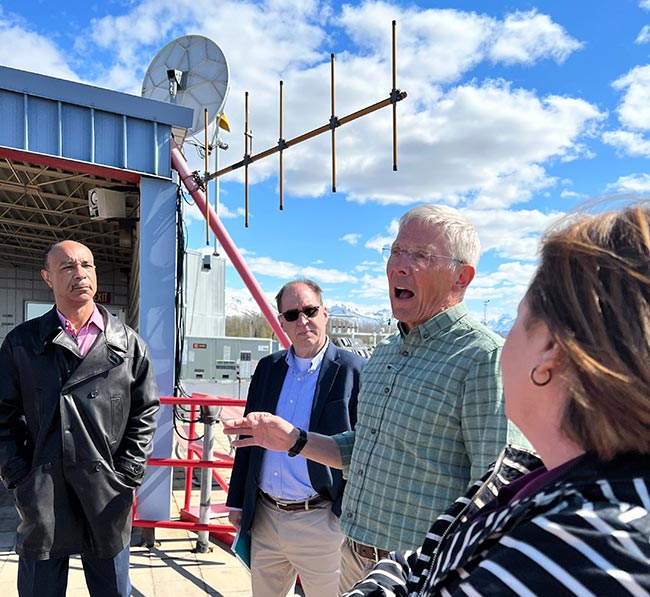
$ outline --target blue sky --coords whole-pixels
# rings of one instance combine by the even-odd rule
[[[392,19],[397,21],[398,87],[409,94],[398,106],[399,170],[392,172],[390,108],[384,109],[337,129],[337,193],[331,194],[329,134],[285,151],[285,210],[278,210],[278,160],[275,156],[250,166],[250,223],[244,228],[243,168],[220,178],[220,216],[263,288],[271,297],[288,278],[311,276],[324,286],[327,304],[344,303],[366,311],[389,307],[380,247],[393,240],[399,215],[419,202],[440,202],[459,207],[476,225],[484,248],[476,277],[467,294],[468,307],[481,319],[487,302],[489,319],[514,312],[533,272],[539,236],[557,217],[589,198],[609,193],[649,194],[650,175],[650,0],[379,2],[342,3],[295,0],[256,2],[200,0],[0,1],[0,64],[88,83],[138,95],[146,69],[157,52],[176,37],[191,34],[207,36],[220,46],[230,66],[230,92],[225,107],[232,131],[221,136],[231,147],[218,155],[221,167],[242,160],[245,92],[249,91],[249,114],[254,153],[275,145],[278,138],[278,81],[284,80],[284,137],[289,139],[328,122],[330,113],[330,52],[336,55],[336,112],[341,117],[387,97],[391,88],[390,52]],[[205,248],[205,231],[196,210],[187,210],[190,249]],[[228,296],[245,296],[244,287],[233,268],[228,268]],[[202,169],[202,162],[191,147],[185,147],[192,168]]]

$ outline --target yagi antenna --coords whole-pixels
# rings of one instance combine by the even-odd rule
[[[407,97],[407,92],[397,89],[396,64],[396,21],[392,20],[392,89],[388,98],[341,118],[336,117],[335,100],[335,87],[334,54],[331,54],[331,114],[329,123],[286,141],[283,136],[283,127],[284,123],[283,112],[284,90],[283,81],[280,81],[279,96],[280,111],[279,116],[279,139],[277,145],[256,154],[250,154],[252,135],[248,128],[249,106],[249,93],[245,91],[245,121],[244,138],[245,153],[242,160],[206,176],[206,181],[217,178],[243,166],[245,170],[245,226],[248,227],[249,203],[249,188],[248,169],[250,164],[267,157],[275,153],[279,153],[279,178],[280,210],[284,210],[283,193],[283,153],[285,149],[331,130],[332,182],[332,192],[336,192],[336,128],[390,105],[393,105],[392,124],[393,150],[393,171],[397,171],[397,103]]]
[[[188,35],[177,39],[169,43],[156,55],[148,68],[143,82],[141,96],[148,98],[192,108],[194,112],[192,126],[188,130],[173,128],[174,140],[181,146],[187,133],[194,139],[193,143],[201,148],[204,154],[206,176],[208,172],[208,158],[212,147],[216,144],[216,151],[225,144],[220,143],[218,136],[219,126],[228,130],[226,122],[223,118],[223,108],[229,92],[229,68],[223,52],[211,39],[198,35]],[[202,186],[206,196],[206,243],[209,243],[209,219],[208,178]],[[209,129],[211,122],[215,123],[210,139]],[[203,139],[199,139],[200,132],[204,132]]]

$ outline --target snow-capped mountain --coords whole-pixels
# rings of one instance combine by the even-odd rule
[[[389,325],[392,317],[390,310],[386,309],[382,309],[375,311],[365,312],[361,312],[356,308],[343,304],[336,304],[328,307],[328,311],[330,319],[355,320],[358,327],[365,327],[369,326],[381,328]]]
[[[381,309],[372,311],[363,311],[358,307],[341,303],[328,306],[328,310],[331,324],[338,319],[342,325],[355,323],[352,327],[368,329],[379,332],[387,329],[396,323],[392,318],[392,312],[388,309]],[[258,316],[262,313],[256,303],[250,295],[246,296],[229,296],[226,305],[226,316]],[[505,314],[495,320],[489,320],[486,325],[498,334],[506,336],[514,321],[512,316]]]
[[[256,316],[261,315],[261,311],[255,301],[250,294],[243,296],[227,296],[225,307],[225,311],[226,317]]]
[[[358,308],[343,304],[328,305],[329,318],[340,318],[341,320],[356,321],[356,326],[374,326],[383,327],[388,325],[392,316],[389,309],[382,309],[374,311],[361,312]],[[251,296],[242,295],[236,296],[228,296],[225,307],[226,317],[237,316],[257,316],[262,313],[257,304]]]
[[[489,320],[486,325],[495,332],[500,335],[504,337],[506,336],[514,323],[514,318],[508,314],[504,314],[496,320]]]

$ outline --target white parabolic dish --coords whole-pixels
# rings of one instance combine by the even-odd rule
[[[205,120],[204,109],[208,110],[208,122],[212,122],[217,115],[221,113],[229,91],[229,68],[224,54],[214,42],[204,36],[188,35],[177,39],[166,45],[154,58],[146,72],[142,87],[142,97],[193,108],[194,112],[193,124],[188,133],[194,136],[205,129]],[[182,84],[177,87],[175,95],[170,94],[170,84],[169,71],[179,71],[183,73]]]

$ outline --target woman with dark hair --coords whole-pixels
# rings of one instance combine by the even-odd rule
[[[650,206],[637,204],[618,211],[571,218],[549,232],[543,240],[540,266],[518,310],[518,315],[504,346],[501,360],[507,416],[521,429],[535,449],[535,453],[508,445],[488,473],[435,522],[417,552],[393,553],[345,595],[500,596],[650,596]]]

